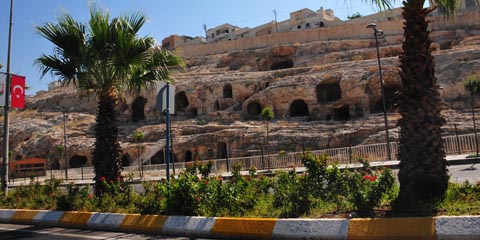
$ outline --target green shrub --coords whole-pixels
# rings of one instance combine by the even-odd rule
[[[361,216],[368,216],[374,208],[379,206],[386,193],[390,192],[395,182],[393,175],[390,169],[386,168],[386,169],[375,171],[355,171],[351,176],[349,182],[350,189],[349,198],[355,208]]]

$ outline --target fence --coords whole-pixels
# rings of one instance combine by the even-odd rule
[[[295,167],[303,167],[301,160],[302,152],[294,152],[290,153],[284,153],[265,155],[212,160],[213,165],[212,168],[212,173],[219,174],[230,171],[234,165],[240,165],[242,170],[247,170],[252,167],[259,169],[277,169]],[[353,163],[360,157],[361,157],[371,162],[376,161],[383,161],[387,160],[387,143],[380,143],[378,144],[373,144],[339,148],[311,151],[314,156],[326,155],[329,157],[328,164],[342,164]],[[451,155],[475,152],[475,134],[464,134],[444,137],[444,148],[447,155]],[[124,177],[130,175],[136,178],[141,176],[150,177],[162,177],[166,175],[166,164],[154,164],[156,165],[129,166],[124,168],[123,173]],[[94,176],[93,167],[85,167],[79,168],[68,169],[68,175],[75,179],[91,180]],[[181,169],[185,168],[185,162],[179,162],[171,165],[170,169],[172,174],[178,174]],[[59,179],[64,179],[64,170],[54,170],[52,171],[47,171],[47,177],[53,176]],[[390,148],[395,160],[398,150],[398,142],[390,142]],[[202,161],[206,163],[210,161]]]

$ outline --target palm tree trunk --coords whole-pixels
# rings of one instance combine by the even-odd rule
[[[431,10],[423,8],[424,0],[409,0],[403,2],[404,32],[403,52],[400,57],[402,86],[397,103],[401,119],[397,122],[400,127],[399,168],[400,193],[393,206],[394,210],[401,212],[419,213],[419,211],[435,211],[436,203],[444,197],[448,184],[447,163],[444,153],[441,127],[445,124],[445,120],[441,115],[441,101],[435,76],[433,58],[430,48],[431,42],[429,35],[427,16]]]
[[[120,156],[120,146],[118,140],[118,127],[115,108],[115,98],[109,95],[99,96],[95,130],[95,134],[96,140],[94,145],[93,160],[92,159],[95,171],[95,191],[97,195],[104,194],[106,190],[100,179],[105,179],[105,181],[117,181],[121,180],[121,172],[122,166]]]

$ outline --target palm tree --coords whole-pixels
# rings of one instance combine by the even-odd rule
[[[73,84],[77,89],[95,93],[98,101],[95,131],[95,139],[92,162],[95,170],[95,190],[99,196],[106,190],[101,188],[100,179],[111,181],[122,180],[121,173],[120,146],[118,140],[117,113],[115,109],[116,103],[120,96],[126,91],[136,92],[145,87],[151,87],[159,80],[168,80],[169,72],[167,66],[179,65],[183,64],[180,59],[154,46],[154,39],[150,37],[139,37],[138,32],[147,20],[142,12],[137,12],[110,19],[109,14],[94,5],[90,9],[90,19],[88,23],[76,22],[69,13],[60,14],[57,18],[58,23],[49,23],[36,27],[37,33],[54,44],[54,51],[52,55],[41,55],[34,63],[39,66],[43,76],[49,72],[60,80],[63,85]]]
[[[398,177],[400,184],[400,192],[393,205],[393,209],[400,213],[412,213],[417,214],[421,212],[430,214],[436,210],[436,205],[445,195],[449,179],[443,143],[441,136],[442,132],[441,127],[446,123],[441,114],[441,100],[436,81],[432,52],[430,48],[431,42],[429,35],[427,15],[433,11],[436,7],[424,8],[425,0],[404,0],[402,10],[404,21],[404,39],[402,44],[403,52],[400,56],[400,73],[402,85],[396,103],[401,117],[398,122],[400,133],[398,157],[400,161]],[[444,9],[446,14],[452,16],[456,10],[459,0],[436,0],[431,2]],[[371,3],[377,5],[382,9],[391,8],[393,1],[385,0],[372,0]]]

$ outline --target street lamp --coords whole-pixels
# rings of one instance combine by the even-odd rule
[[[386,160],[391,160],[391,154],[389,138],[389,133],[388,128],[389,130],[388,123],[387,114],[386,103],[385,99],[384,88],[382,72],[380,57],[379,49],[378,36],[382,36],[384,34],[383,31],[377,29],[377,25],[375,23],[371,23],[367,25],[367,28],[370,28],[374,30],[374,34],[373,34],[375,38],[377,55],[378,64],[380,79],[382,102],[384,118],[386,135],[387,147],[387,155],[388,159]]]
[[[67,143],[66,126],[66,111],[64,110],[62,111],[63,115],[63,124],[64,142],[64,157],[65,173],[65,177],[67,181],[68,179],[68,172],[67,151]]]

